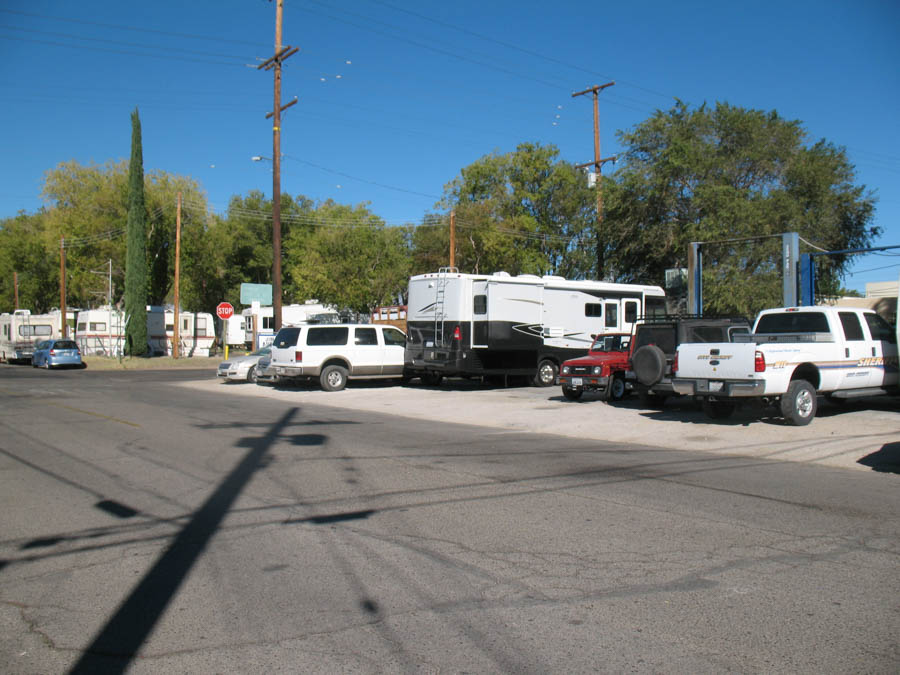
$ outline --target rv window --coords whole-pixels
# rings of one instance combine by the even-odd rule
[[[585,317],[602,317],[603,313],[603,308],[602,304],[598,303],[585,303]]]
[[[307,346],[346,345],[348,342],[349,328],[345,326],[343,327],[323,327],[309,328],[306,342]]]
[[[263,330],[268,331],[274,330],[274,317],[265,316],[262,321]]]
[[[475,315],[483,315],[487,314],[487,295],[474,295],[474,305],[473,310]]]
[[[78,323],[77,326],[77,330],[78,332],[82,332],[86,331],[86,324],[84,323]]]
[[[174,324],[166,324],[166,332],[170,333],[174,333]]]
[[[896,336],[890,325],[881,315],[866,313],[864,315],[870,331],[873,340],[887,342],[892,344],[896,344]]]
[[[190,319],[188,318],[182,318],[182,330],[186,332],[190,330]]]
[[[839,316],[845,337],[847,341],[862,341],[865,339],[860,321],[857,314],[853,312],[839,312]]]
[[[404,347],[406,343],[406,337],[400,330],[390,327],[385,327],[383,330],[383,336],[385,344],[389,346],[399,346]]]
[[[637,320],[638,312],[638,303],[634,301],[626,301],[625,306],[624,319],[626,323],[633,323]]]
[[[199,333],[204,334],[206,333],[206,317],[197,317],[196,322],[197,328]]]
[[[106,322],[90,322],[90,331],[106,331]],[[80,325],[82,326],[81,330],[83,330],[83,324]]]
[[[605,326],[608,328],[614,328],[618,327],[618,305],[615,303],[606,303],[606,315]]]
[[[37,325],[25,325],[19,326],[19,335],[24,337],[52,335],[52,326],[45,324],[39,324]]]
[[[666,316],[666,301],[664,297],[652,296],[645,296],[645,307],[644,314],[647,316]]]
[[[376,330],[375,328],[355,328],[355,345],[378,345]]]

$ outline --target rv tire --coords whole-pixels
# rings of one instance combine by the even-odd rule
[[[556,363],[549,359],[544,359],[539,362],[536,376],[535,374],[534,383],[536,386],[545,387],[555,385],[558,369]]]

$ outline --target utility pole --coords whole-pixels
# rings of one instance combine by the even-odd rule
[[[60,248],[60,300],[61,326],[61,338],[67,338],[66,302],[66,264],[65,239],[61,237]]]
[[[280,142],[281,112],[297,102],[296,99],[282,107],[281,102],[281,65],[284,60],[297,52],[300,48],[282,47],[282,30],[283,0],[276,0],[275,54],[257,68],[266,70],[274,69],[274,110],[266,115],[266,119],[273,118],[273,204],[272,208],[273,226],[273,308],[274,331],[280,330],[282,309],[281,248],[280,190]]]
[[[456,224],[455,211],[451,209],[450,216],[450,224],[449,243],[450,247],[449,258],[449,267],[455,267],[455,254]]]
[[[19,309],[19,296],[18,289],[19,291],[17,271],[14,271],[14,296],[15,305],[14,309],[17,310]]]
[[[172,354],[175,359],[179,358],[180,330],[180,252],[181,218],[182,194],[179,190],[177,195],[176,228],[175,265],[174,288],[174,312],[175,316],[173,328],[173,339]]]
[[[616,157],[601,158],[599,124],[599,92],[606,88],[615,85],[614,81],[601,85],[597,85],[582,91],[573,93],[572,98],[592,92],[593,96],[594,118],[594,161],[578,165],[575,168],[595,167],[596,187],[597,198],[596,202],[597,220],[597,280],[602,280],[605,262],[604,250],[605,242],[602,233],[602,205],[602,185],[601,166],[608,161],[615,161]]]

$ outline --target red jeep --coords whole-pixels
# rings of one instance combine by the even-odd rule
[[[565,398],[569,400],[579,400],[585,390],[600,392],[602,400],[619,400],[627,393],[625,374],[629,367],[631,335],[627,333],[620,334],[605,334],[596,336],[587,356],[565,361],[560,368],[558,380]]]

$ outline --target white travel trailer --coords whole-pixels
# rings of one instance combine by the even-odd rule
[[[233,315],[225,321],[225,344],[232,346],[239,346],[243,347],[248,339],[244,328],[245,322],[243,315]]]
[[[605,333],[630,333],[639,317],[666,313],[666,299],[663,289],[658,286],[567,280],[559,276],[509,275],[503,271],[490,275],[462,274],[454,268],[444,268],[438,272],[414,276],[409,281],[407,325],[408,337],[405,360],[405,374],[433,384],[445,376],[529,376],[540,386],[553,385],[562,361],[586,354],[595,335]]]
[[[0,315],[0,361],[6,362],[21,361],[30,361],[36,343],[43,340],[60,337],[60,318],[58,310],[55,314],[32,314],[28,309],[18,309],[11,314],[7,313]]]
[[[248,307],[241,312],[244,322],[245,343],[248,348],[257,349],[271,344],[275,336],[273,306]],[[312,300],[302,304],[282,305],[282,326],[292,326],[304,324],[314,320],[316,316],[336,313],[336,308]],[[256,336],[256,343],[254,347],[254,331]]]
[[[84,310],[78,313],[75,335],[75,339],[83,354],[120,357],[124,352],[125,338],[125,326],[124,313],[120,310],[105,306],[97,309]],[[180,356],[208,356],[215,339],[213,317],[208,313],[198,313],[180,312]],[[146,315],[149,350],[154,355],[171,354],[174,337],[174,311],[158,306],[148,306]]]

